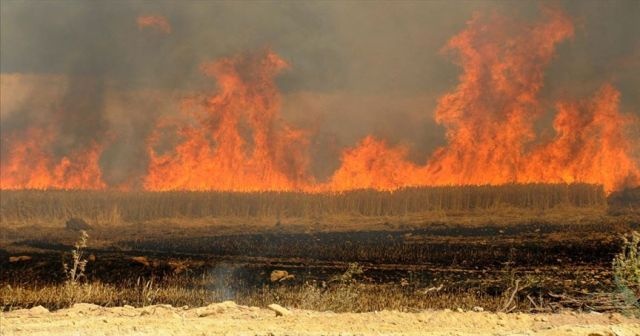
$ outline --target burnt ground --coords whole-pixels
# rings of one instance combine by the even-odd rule
[[[496,226],[476,227],[433,225],[423,229],[392,231],[325,232],[291,233],[278,229],[255,234],[217,235],[189,234],[147,237],[125,234],[98,249],[87,248],[86,255],[91,257],[86,270],[87,280],[123,284],[152,278],[159,282],[184,275],[191,278],[206,277],[215,286],[218,281],[232,287],[258,288],[269,283],[269,274],[274,270],[285,270],[296,277],[289,283],[298,284],[310,281],[327,281],[346,270],[350,263],[357,262],[365,270],[355,278],[366,283],[406,283],[418,287],[443,286],[450,291],[476,290],[497,295],[502,292],[511,278],[525,279],[530,285],[526,293],[531,295],[572,294],[613,291],[615,286],[611,272],[611,261],[620,248],[620,235],[638,225],[632,224],[615,226],[585,225],[525,224],[501,228]],[[64,281],[62,260],[72,248],[68,235],[63,240],[50,235],[41,235],[39,239],[16,239],[0,251],[0,284],[21,285],[56,283]],[[32,259],[9,262],[9,256],[25,255]]]

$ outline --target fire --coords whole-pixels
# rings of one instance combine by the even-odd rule
[[[458,85],[440,98],[435,113],[435,120],[446,129],[447,144],[419,163],[408,160],[408,146],[391,146],[385,140],[367,136],[354,147],[345,149],[340,158],[340,166],[326,182],[317,182],[310,172],[309,148],[311,132],[291,126],[281,119],[281,97],[274,78],[290,65],[269,49],[259,53],[238,55],[202,65],[202,72],[216,81],[218,90],[207,96],[196,96],[185,100],[178,117],[160,119],[146,143],[149,162],[142,184],[145,190],[303,191],[310,192],[339,191],[364,188],[392,190],[406,186],[475,185],[481,184],[582,182],[600,184],[609,192],[640,185],[640,170],[637,155],[640,143],[628,130],[639,125],[637,118],[621,113],[619,105],[620,93],[610,84],[604,84],[594,96],[581,100],[565,100],[555,104],[554,135],[542,137],[534,127],[548,107],[538,98],[544,83],[544,71],[554,57],[556,46],[573,36],[574,28],[570,19],[560,11],[545,9],[543,21],[527,25],[507,18],[474,16],[464,30],[449,40],[443,51],[452,55],[461,69]],[[1,189],[37,188],[106,189],[98,162],[105,144],[91,143],[55,159],[51,144],[57,135],[44,129],[31,128],[11,140],[2,162]],[[152,27],[170,33],[171,27],[163,16],[138,17],[139,28]],[[140,185],[132,181],[126,185]],[[123,185],[109,188],[127,188]]]
[[[402,148],[387,148],[372,138],[365,140],[357,148],[348,150],[343,156],[343,164],[331,181],[331,189],[360,188],[392,189],[410,185],[453,185],[543,182],[582,182],[602,184],[608,192],[627,186],[639,185],[640,172],[631,154],[639,144],[624,136],[624,129],[636,121],[618,111],[619,93],[608,84],[592,99],[584,103],[560,103],[554,125],[557,137],[548,143],[537,144],[534,123],[544,110],[537,97],[543,83],[543,71],[554,55],[555,45],[573,35],[573,24],[562,12],[546,10],[546,21],[535,25],[522,25],[500,18],[493,18],[489,24],[477,16],[468,23],[467,29],[451,39],[444,50],[455,52],[463,69],[458,86],[440,99],[435,113],[436,121],[446,127],[448,144],[436,151],[424,166],[418,167],[407,161]]]
[[[323,188],[334,191],[340,191],[354,189],[369,188],[383,190],[391,190],[403,186],[420,185],[422,181],[421,168],[405,159],[409,148],[403,147],[390,148],[385,141],[376,139],[369,135],[355,148],[345,150],[342,156],[342,164],[332,177],[328,185]]]
[[[18,138],[26,140],[18,141],[16,137],[8,139],[11,145],[6,157],[6,163],[4,156],[0,170],[0,189],[102,189],[106,188],[98,162],[102,151],[102,146],[94,143],[82,149],[71,152],[59,159],[54,159],[50,145],[54,137],[53,132],[43,129],[29,128]]]
[[[164,16],[156,15],[142,15],[137,18],[137,24],[139,29],[143,29],[148,28],[157,30],[165,34],[171,34],[172,28],[168,20]]]
[[[280,96],[272,78],[289,65],[270,50],[260,54],[238,56],[221,60],[201,67],[204,73],[217,79],[219,89],[215,94],[204,99],[204,108],[197,109],[203,104],[187,103],[182,111],[188,122],[178,125],[180,141],[173,151],[159,155],[154,148],[158,143],[160,130],[167,125],[162,125],[150,140],[148,149],[150,157],[149,170],[144,182],[144,187],[149,190],[230,190],[241,191],[301,189],[309,180],[306,173],[308,164],[307,149],[308,142],[306,133],[282,122],[279,118]]]
[[[535,149],[522,169],[521,181],[572,182],[576,181],[603,185],[608,192],[640,184],[640,170],[631,155],[634,144],[624,133],[625,126],[638,122],[631,116],[622,115],[619,111],[619,92],[609,84],[605,84],[592,99],[585,101],[558,103],[558,111],[553,124],[557,138]]]

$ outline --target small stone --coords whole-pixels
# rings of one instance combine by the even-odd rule
[[[205,317],[216,314],[216,312],[215,310],[211,310],[206,307],[201,307],[203,308],[198,308],[195,310],[196,316],[201,317]]]
[[[461,308],[457,308],[456,311],[460,313],[463,313],[465,311]]]
[[[29,313],[32,314],[42,314],[49,313],[49,310],[40,305],[29,309]]]
[[[12,263],[28,261],[32,260],[32,257],[30,256],[23,255],[21,256],[10,256],[9,258],[9,262]]]
[[[289,310],[277,304],[270,304],[268,307],[268,308],[276,313],[276,316],[281,316],[290,315],[291,313]]]
[[[144,256],[135,256],[137,257],[132,257],[128,259],[133,262],[150,268],[151,264],[148,259]]]
[[[288,273],[287,271],[283,270],[275,270],[271,272],[270,277],[270,281],[273,282],[280,282],[294,279],[294,275]]]
[[[482,307],[476,306],[474,308],[473,306],[473,311],[476,312],[482,312],[485,310]]]

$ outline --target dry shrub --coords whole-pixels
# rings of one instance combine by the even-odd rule
[[[622,251],[616,255],[613,261],[613,271],[615,283],[626,304],[640,309],[640,233],[633,231],[629,237],[623,237],[623,242]]]

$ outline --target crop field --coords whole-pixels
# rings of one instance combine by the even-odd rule
[[[585,184],[515,184],[511,185],[489,186],[414,187],[390,191],[361,190],[325,193],[283,192],[141,192],[94,191],[44,191],[32,190],[2,191],[2,198],[0,202],[1,218],[6,225],[22,225],[36,223],[45,225],[66,220],[70,217],[80,217],[97,225],[110,226],[170,219],[235,218],[258,221],[272,218],[285,220],[291,218],[311,220],[334,217],[389,217],[396,218],[426,215],[461,215],[482,212],[503,212],[509,209],[537,212],[566,209],[572,210],[597,209],[601,210],[607,207],[606,194],[601,186]]]
[[[564,308],[603,311],[626,309],[634,305],[617,296],[611,261],[621,249],[623,236],[639,226],[635,190],[607,196],[600,186],[582,184],[412,188],[391,192],[365,190],[331,194],[188,192],[135,193],[72,191],[2,191],[2,226],[0,293],[4,310],[42,305],[49,308],[63,308],[80,301],[110,306],[129,304],[140,306],[157,303],[197,306],[228,299],[243,304],[262,306],[273,302],[301,308],[340,311],[371,311],[389,309],[412,311],[427,308],[481,308],[496,311],[556,311]],[[89,237],[82,252],[87,264],[77,287],[68,288],[63,262],[69,262],[81,229],[69,224],[80,219]],[[272,275],[283,270],[286,276],[274,280]]]
[[[0,336],[103,335],[432,335],[640,336],[640,95],[640,45],[637,37],[640,1],[605,1],[379,1],[75,1],[1,0],[0,107]]]

